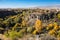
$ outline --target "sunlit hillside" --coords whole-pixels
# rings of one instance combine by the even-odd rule
[[[5,40],[21,40],[19,39],[24,40],[28,40],[27,39],[29,40],[30,37],[34,38],[31,40],[35,40],[36,35],[40,35],[38,36],[40,40],[49,40],[47,39],[52,40],[60,40],[60,10],[58,9],[41,9],[35,8],[37,9],[0,9],[0,34],[2,37],[2,38],[0,37],[2,40],[4,39]],[[5,37],[3,37],[3,36],[4,36]],[[24,38],[25,38],[26,39],[24,39]]]

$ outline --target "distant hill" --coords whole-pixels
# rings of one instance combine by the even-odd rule
[[[31,9],[37,9],[35,8],[44,9],[60,9],[60,5],[53,5],[51,6],[43,6],[31,7]]]

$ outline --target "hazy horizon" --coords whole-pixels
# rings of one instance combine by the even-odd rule
[[[60,0],[0,0],[0,8],[28,8],[32,7],[45,6],[51,6],[56,5],[60,5]]]

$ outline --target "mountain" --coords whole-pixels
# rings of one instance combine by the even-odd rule
[[[44,9],[60,9],[60,5],[51,5],[49,6],[43,6],[31,7],[31,9],[37,9],[35,8]]]

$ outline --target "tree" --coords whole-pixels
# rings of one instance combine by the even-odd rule
[[[54,31],[56,30],[51,30],[47,33],[54,36],[56,32]]]
[[[38,33],[39,32],[42,30],[42,24],[41,20],[37,19],[34,26]]]
[[[58,19],[60,19],[60,13],[57,15]]]

